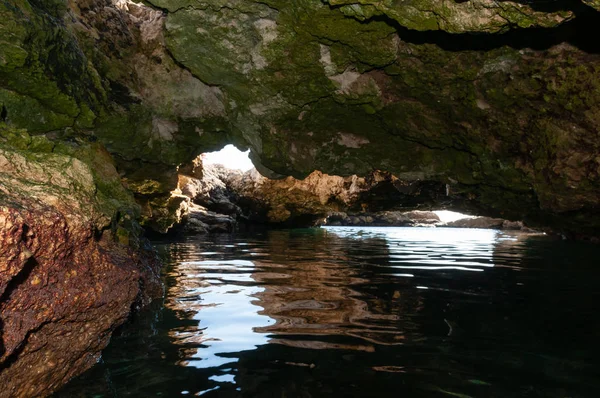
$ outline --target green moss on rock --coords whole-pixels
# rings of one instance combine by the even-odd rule
[[[141,230],[135,221],[140,217],[140,210],[131,192],[124,187],[120,177],[116,170],[111,156],[99,142],[90,142],[85,136],[73,136],[67,141],[63,140],[53,141],[42,135],[32,136],[24,129],[16,129],[0,122],[0,149],[6,154],[14,153],[19,157],[26,159],[29,174],[25,175],[23,183],[41,187],[47,183],[49,196],[55,195],[73,199],[72,206],[83,206],[81,210],[98,229],[112,228],[115,237],[122,241],[123,229],[127,229],[129,236],[128,243],[134,246],[140,245]],[[32,174],[34,170],[39,170],[39,174]],[[38,196],[43,200],[44,195]],[[55,189],[58,193],[54,194]]]
[[[71,126],[74,122],[74,118],[68,115],[56,113],[44,106],[37,100],[29,96],[24,96],[8,90],[0,88],[0,107],[4,107],[6,114],[5,121],[13,125],[18,126],[34,133],[51,131]]]
[[[85,127],[91,127],[91,108],[98,106],[97,98],[102,95],[99,91],[101,87],[95,85],[88,61],[79,47],[78,41],[61,19],[68,7],[64,1],[42,1],[31,3],[25,0],[13,1],[0,3],[0,20],[4,21],[0,27],[0,99],[0,104],[4,105],[8,113],[7,121],[17,127],[25,128],[32,132],[46,132],[72,125],[78,117]]]
[[[469,207],[491,212],[503,207],[507,218],[528,217],[560,225],[561,214],[582,211],[588,215],[597,207],[599,167],[600,93],[598,56],[564,44],[541,50],[495,46],[460,50],[439,40],[462,40],[465,48],[471,46],[464,36],[420,34],[408,31],[440,30],[452,33],[491,33],[534,26],[554,27],[573,17],[570,11],[546,12],[522,2],[453,1],[285,0],[191,2],[187,0],[156,0],[152,4],[171,11],[165,15],[130,4],[132,16],[114,10],[115,20],[107,21],[100,7],[92,10],[77,27],[64,20],[60,1],[0,3],[0,17],[7,22],[0,27],[0,105],[6,109],[5,122],[28,129],[29,137],[15,133],[6,139],[16,148],[33,152],[68,151],[70,142],[94,135],[110,151],[148,214],[155,208],[167,225],[174,209],[168,201],[175,167],[202,152],[231,141],[251,149],[253,158],[273,173],[305,176],[316,168],[332,174],[365,174],[376,168],[388,170],[406,180],[431,180],[449,185]],[[115,37],[96,37],[92,34],[107,23]],[[34,137],[50,131],[61,143]],[[117,185],[99,189],[119,198]],[[526,205],[521,208],[513,203],[521,194]]]

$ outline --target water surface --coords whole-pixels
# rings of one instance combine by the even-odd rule
[[[489,230],[430,228],[365,228],[339,227],[191,237],[175,242],[156,242],[166,262],[167,298],[138,315],[115,336],[97,366],[68,385],[57,397],[458,397],[600,397],[600,291],[598,287],[600,247],[548,238]]]

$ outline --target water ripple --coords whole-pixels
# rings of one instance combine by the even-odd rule
[[[105,394],[92,389],[101,382],[79,387],[90,396],[165,396],[192,395],[236,397],[365,397],[374,396],[571,397],[600,396],[597,333],[600,329],[600,292],[596,285],[598,249],[570,246],[543,238],[497,231],[432,228],[332,228],[190,238],[158,245],[169,264],[165,274],[169,290],[163,307],[148,319],[136,338],[116,338],[114,354],[106,353],[104,366],[110,366],[110,391]]]

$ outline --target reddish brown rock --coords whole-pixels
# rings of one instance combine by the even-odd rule
[[[238,170],[228,169],[221,165],[204,165],[202,179],[194,178],[187,175],[180,175],[178,194],[190,198],[193,202],[219,214],[219,218],[232,217],[242,222],[291,226],[309,226],[326,224],[339,225],[410,225],[435,224],[440,222],[439,218],[431,212],[409,211],[415,209],[430,209],[433,195],[443,194],[443,188],[436,186],[432,189],[416,184],[411,184],[400,180],[388,172],[374,171],[364,178],[354,175],[345,177],[328,175],[317,170],[301,181],[292,177],[276,180],[264,177],[255,169],[243,173]],[[187,217],[188,223],[194,217]],[[192,208],[188,208],[189,213],[192,214]],[[182,215],[183,223],[187,219]]]
[[[51,208],[21,209],[0,207],[0,222],[6,227],[0,229],[1,262],[0,269],[0,316],[2,324],[2,353],[0,357],[0,397],[25,397],[44,396],[94,364],[98,360],[100,352],[108,343],[111,332],[126,319],[134,302],[148,300],[148,296],[140,296],[140,285],[145,284],[155,289],[148,273],[153,267],[152,260],[134,254],[131,250],[117,247],[114,243],[97,240],[90,225],[77,225],[70,228],[64,216]]]
[[[118,243],[119,228],[108,211],[125,203],[116,201],[107,202],[99,188],[100,178],[106,191],[119,177],[109,163],[103,171],[92,171],[86,163],[70,156],[51,153],[29,153],[0,147],[0,397],[40,397],[49,395],[69,380],[92,366],[98,359],[101,351],[107,344],[114,329],[125,321],[133,307],[143,305],[162,293],[158,272],[158,263],[153,254]],[[95,159],[102,154],[94,152]],[[116,192],[118,187],[109,188]]]

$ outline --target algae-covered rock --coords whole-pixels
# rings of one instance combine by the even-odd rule
[[[0,38],[0,103],[5,109],[4,119],[21,127],[29,128],[33,131],[48,131],[72,125],[82,113],[92,113],[103,94],[103,89],[94,77],[95,72],[82,51],[73,32],[62,19],[67,13],[67,4],[61,1],[54,2],[50,0],[31,3],[25,0],[16,0],[0,3]]]
[[[367,174],[376,169],[389,170],[404,181],[426,181],[449,186],[450,197],[460,206],[490,215],[521,219],[563,230],[596,230],[592,215],[597,213],[598,181],[598,55],[587,41],[598,15],[582,3],[473,0],[464,2],[416,0],[406,1],[220,1],[155,0],[152,4],[161,10],[134,3],[113,4],[107,0],[72,2],[69,7],[53,2],[31,4],[23,0],[2,7],[4,39],[0,42],[0,114],[5,122],[37,134],[74,129],[97,137],[114,157],[118,168],[145,211],[147,225],[167,225],[177,206],[169,204],[169,194],[177,185],[175,167],[228,142],[251,149],[251,156],[261,173],[276,177],[305,177],[315,170],[338,175]],[[573,212],[582,218],[562,217]]]
[[[584,3],[598,10],[600,10],[600,1],[596,0],[582,0],[583,2]]]
[[[476,32],[488,32],[493,33],[507,30],[515,26],[526,28],[537,26],[546,27],[553,27],[575,16],[570,10],[558,10],[554,12],[540,11],[535,10],[535,2],[480,0],[474,0],[458,2],[451,0],[414,0],[402,1],[344,0],[326,0],[330,5],[337,7],[346,15],[364,21],[376,17],[382,17],[390,18],[406,28],[418,30],[442,30],[453,33]]]
[[[548,43],[537,30],[528,41],[509,34],[504,37],[421,35],[402,28],[416,28],[406,21],[417,2],[332,2],[328,5],[311,2],[239,2],[229,2],[224,10],[201,3],[173,9],[165,25],[168,46],[175,57],[201,79],[219,86],[230,100],[228,104],[232,132],[247,142],[261,170],[274,174],[304,177],[315,169],[334,175],[367,174],[375,168],[388,170],[405,181],[431,180],[448,185],[448,196],[462,206],[483,213],[548,225],[565,230],[596,230],[594,222],[582,226],[581,219],[595,220],[599,192],[597,122],[598,105],[597,55],[557,40]],[[572,17],[571,12],[541,10],[533,3],[471,1],[467,2],[418,2],[435,19],[450,14],[448,25],[436,24],[440,30],[490,32],[513,26],[555,26]],[[580,219],[559,216],[571,212],[587,214]],[[350,10],[370,10],[364,17],[349,14]],[[583,33],[590,25],[572,25]],[[381,17],[394,18],[400,27]],[[444,7],[449,14],[443,14],[435,7]],[[434,29],[421,24],[419,30]],[[451,25],[463,21],[461,28]]]
[[[124,185],[115,167],[112,156],[107,152],[103,145],[84,136],[74,136],[50,139],[43,135],[30,135],[26,130],[11,128],[0,122],[0,148],[3,154],[2,185],[14,195],[25,197],[31,196],[43,203],[49,203],[65,214],[70,214],[94,228],[100,233],[105,230],[109,231],[113,238],[118,238],[117,231],[124,228],[128,230],[128,240],[126,246],[139,247],[142,232],[137,222],[140,215],[140,207],[136,202],[134,196]]]

